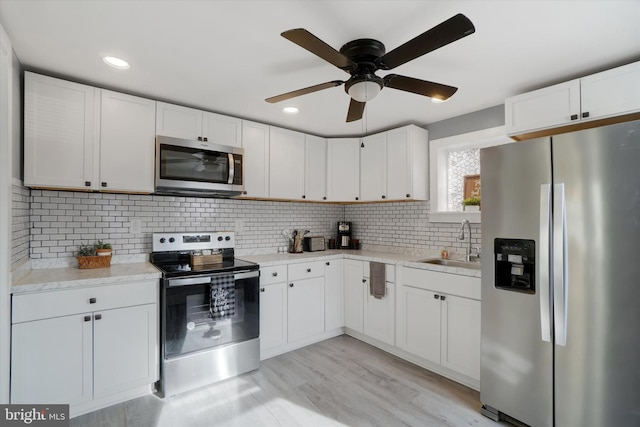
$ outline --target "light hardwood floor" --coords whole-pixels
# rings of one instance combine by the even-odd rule
[[[262,362],[259,370],[165,400],[152,396],[146,396],[72,419],[71,426],[120,427],[226,427],[299,426],[310,427],[333,426],[479,426],[496,427],[504,424],[494,422],[480,415],[479,393],[400,359],[353,338],[343,335]]]

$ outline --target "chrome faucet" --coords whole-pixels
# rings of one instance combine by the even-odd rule
[[[466,254],[465,259],[468,263],[471,259],[472,242],[471,239],[471,229],[469,221],[466,219],[462,221],[459,236],[458,235],[459,240],[465,240],[465,234],[464,230],[465,224],[468,228],[468,247],[466,251]]]

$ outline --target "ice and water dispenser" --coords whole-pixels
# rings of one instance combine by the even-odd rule
[[[495,281],[495,287],[499,289],[535,294],[535,240],[530,240],[495,238],[494,243]]]

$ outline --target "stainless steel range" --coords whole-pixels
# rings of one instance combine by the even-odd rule
[[[259,368],[259,265],[234,258],[235,237],[233,232],[198,232],[194,233],[154,233],[151,262],[164,273],[161,282],[161,362],[160,380],[157,385],[159,396],[168,397]]]

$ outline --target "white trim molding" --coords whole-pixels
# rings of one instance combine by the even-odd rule
[[[469,148],[484,148],[514,142],[506,135],[504,126],[500,126],[453,136],[430,141],[429,147],[430,153],[430,204],[429,221],[453,223],[462,221],[466,219],[473,223],[481,223],[481,212],[447,211],[447,152],[461,150]]]

